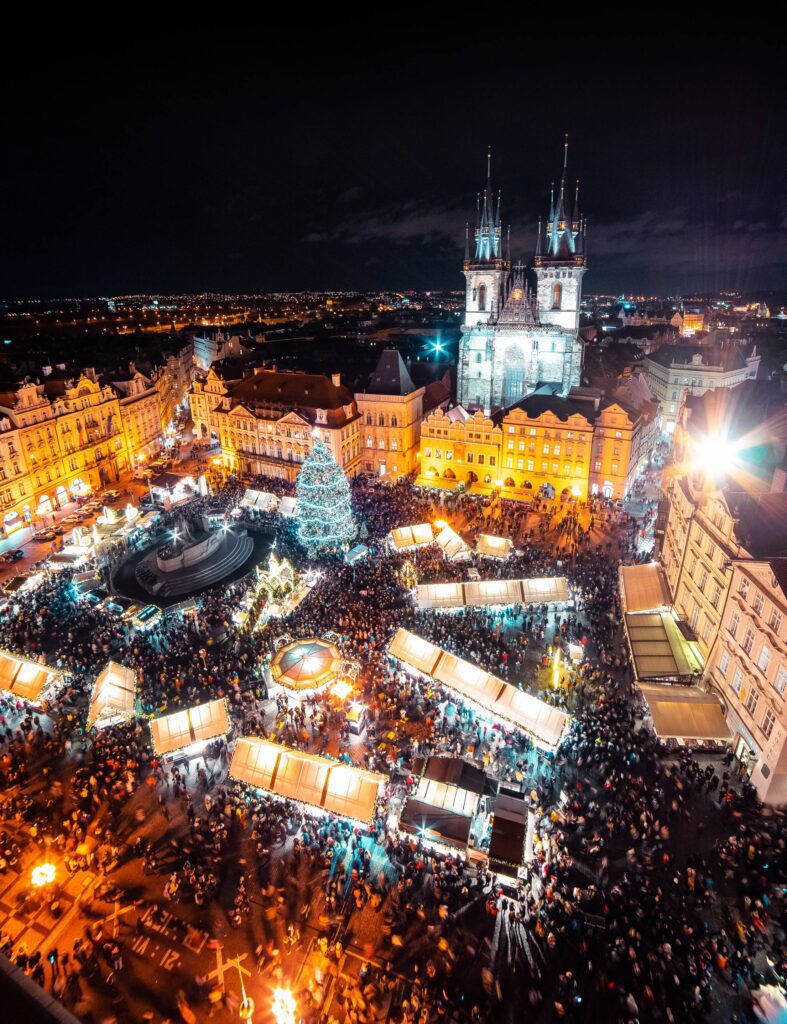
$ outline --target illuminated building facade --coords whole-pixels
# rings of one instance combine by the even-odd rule
[[[764,560],[733,561],[731,569],[729,592],[717,637],[710,653],[704,678],[704,687],[721,697],[733,740],[734,753],[744,766],[761,799],[776,805],[787,803],[787,557]]]
[[[161,394],[158,386],[154,386],[152,381],[136,370],[128,380],[112,382],[114,387],[118,393],[121,418],[128,453],[131,464],[135,467],[156,454],[161,449],[162,431],[162,419]],[[160,385],[171,392],[171,383],[166,374],[162,372]]]
[[[341,385],[339,374],[329,378],[323,375],[259,370],[244,379],[225,379],[212,367],[204,377],[195,381],[190,398],[195,433],[204,438],[218,437],[221,445],[221,460],[224,471],[248,475],[260,474],[292,481],[297,477],[301,465],[310,451],[316,434],[329,447],[334,458],[348,476],[357,474],[361,464],[360,418],[356,402],[349,390]]]
[[[453,489],[461,485],[472,492],[483,493],[498,488],[505,499],[528,500],[539,494],[559,498],[598,496],[616,499],[624,497],[637,475],[636,453],[640,452],[639,433],[650,429],[652,419],[615,400],[605,400],[598,396],[560,397],[543,388],[511,408],[486,417],[480,410],[470,414],[461,406],[449,411],[436,410],[425,419],[421,431],[419,484]]]
[[[458,399],[466,409],[481,409],[486,413],[513,405],[547,382],[564,396],[580,382],[583,348],[578,334],[582,283],[586,271],[585,240],[586,225],[578,210],[578,185],[572,205],[567,178],[567,143],[557,198],[553,190],[548,219],[543,231],[540,221],[534,267],[536,290],[531,292],[523,265],[512,268],[508,250],[504,255],[499,193],[496,199],[491,186],[491,163],[488,159],[486,188],[479,203],[478,219],[474,234],[475,250],[471,256],[468,233],[463,270],[466,281],[465,313],[459,355]]]
[[[423,387],[415,386],[397,349],[387,349],[382,352],[366,392],[355,395],[361,420],[361,441],[362,445],[361,468],[363,472],[395,480],[417,470],[422,417],[437,405],[446,406],[450,398],[450,390],[442,381]]]

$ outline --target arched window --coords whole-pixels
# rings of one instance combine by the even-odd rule
[[[398,425],[398,420],[397,418],[394,414],[391,418],[391,426],[393,427],[397,427]]]
[[[486,311],[486,286],[483,284],[478,287],[478,307],[479,311]]]
[[[552,309],[557,310],[561,309],[562,291],[562,286],[560,283],[556,283],[553,287],[552,296]]]
[[[475,360],[476,364],[482,364],[483,362],[483,355],[481,352],[477,352]]]
[[[369,426],[373,425],[372,424],[372,417],[371,413],[367,413],[366,420],[366,424]]]
[[[379,414],[378,422],[378,426],[382,427],[385,425],[384,422],[384,416],[381,412],[381,414]]]

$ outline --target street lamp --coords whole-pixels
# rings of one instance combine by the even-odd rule
[[[41,888],[54,882],[56,873],[55,866],[50,863],[43,863],[33,868],[31,878],[32,885],[37,888]]]
[[[276,988],[273,993],[272,1013],[277,1024],[296,1024],[296,1012],[297,1008],[293,994],[289,989]]]

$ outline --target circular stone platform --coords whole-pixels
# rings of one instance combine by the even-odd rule
[[[248,559],[254,548],[254,543],[242,526],[210,527],[204,522],[198,527],[179,525],[177,540],[170,539],[143,557],[135,567],[136,582],[154,597],[176,597],[204,589],[232,574]]]

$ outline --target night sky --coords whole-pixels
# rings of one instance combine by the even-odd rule
[[[599,293],[783,289],[787,264],[787,147],[784,72],[786,52],[761,40],[715,39],[697,30],[676,30],[672,38],[552,35],[545,25],[520,36],[499,24],[492,33],[467,31],[461,43],[440,30],[418,32],[406,23],[394,32],[296,34],[250,29],[242,34],[136,33],[42,47],[33,58],[23,46],[5,54],[1,105],[5,151],[0,172],[2,219],[0,296],[37,297],[212,291],[241,292],[318,289],[459,288],[465,221],[474,217],[476,191],[483,186],[486,146],[492,144],[494,186],[503,190],[503,224],[511,224],[513,258],[532,259],[537,216],[546,214],[550,182],[560,172],[564,131],[570,133],[569,175],[581,178],[581,206],[589,218],[587,291]]]

